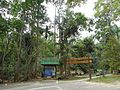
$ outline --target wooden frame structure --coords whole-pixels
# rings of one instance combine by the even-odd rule
[[[91,57],[82,57],[80,58],[66,58],[65,61],[66,59],[66,64],[70,64],[68,65],[73,64],[88,64],[89,66],[89,79],[91,80],[92,79],[91,70],[91,65],[93,58]]]

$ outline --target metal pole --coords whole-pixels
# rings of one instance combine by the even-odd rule
[[[54,56],[55,58],[56,46],[55,48],[56,40],[56,34],[55,36],[56,32],[56,0],[54,4],[55,6],[55,10],[54,23]]]

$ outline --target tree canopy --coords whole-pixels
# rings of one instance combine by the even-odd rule
[[[76,57],[92,56],[94,60],[91,67],[95,70],[99,68],[114,71],[114,70],[119,71],[120,69],[120,52],[119,54],[120,48],[120,28],[118,24],[120,20],[120,9],[119,11],[120,5],[119,0],[98,0],[96,3],[94,12],[95,12],[94,18],[87,18],[83,13],[79,12],[75,12],[71,9],[79,5],[79,7],[87,1],[87,0],[49,0],[27,0],[23,1],[19,0],[1,0],[0,3],[0,80],[10,80],[15,82],[20,81],[28,80],[36,77],[40,75],[42,66],[38,63],[42,58],[49,57],[58,57],[61,61],[61,70],[67,71],[66,69],[67,65],[63,58],[72,57]],[[54,22],[51,22],[49,17],[47,15],[47,9],[44,3],[48,4],[48,2],[54,4],[56,10],[56,14],[54,17]],[[89,32],[94,31],[95,35],[90,36],[85,38],[80,38],[81,32],[85,30]],[[87,64],[81,65],[71,65],[71,67],[77,67],[81,69],[87,73]],[[98,43],[94,42],[98,39]]]

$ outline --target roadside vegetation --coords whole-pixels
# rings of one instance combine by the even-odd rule
[[[116,23],[120,21],[120,5],[119,0],[97,0],[94,10],[95,14],[93,18],[86,17],[83,13],[79,12],[74,12],[72,8],[85,4],[86,0],[22,0],[0,0],[0,83],[4,83],[6,81],[17,82],[21,81],[25,81],[39,77],[41,77],[42,69],[42,65],[41,67],[40,62],[42,58],[51,57],[56,57],[60,59],[59,74],[68,76],[67,75],[72,76],[72,72],[69,71],[75,71],[75,74],[81,75],[84,74],[88,74],[89,70],[88,69],[89,66],[86,64],[77,64],[67,65],[63,58],[69,58],[73,57],[77,58],[82,57],[89,56],[93,57],[93,62],[90,66],[92,70],[92,73],[97,73],[98,69],[105,73],[120,73],[120,26]],[[56,7],[56,16],[54,17],[54,21],[53,23],[47,15],[47,10],[45,4],[50,4]],[[96,34],[89,36],[85,38],[81,38],[81,31],[93,32]],[[120,76],[114,76],[110,77],[100,78],[100,79],[105,81],[114,80],[112,77],[118,78]],[[64,6],[67,8],[62,8]]]
[[[91,80],[91,82],[106,83],[117,84],[119,83],[120,85],[120,75],[110,75],[112,76],[108,76],[102,77],[102,76]]]

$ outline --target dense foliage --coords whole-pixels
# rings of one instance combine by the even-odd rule
[[[96,39],[98,39],[100,41],[98,45],[96,45],[97,49],[96,47],[96,55],[97,55],[96,57],[99,61],[100,64],[98,65],[103,69],[108,69],[106,70],[111,69],[109,70],[114,71],[119,72],[120,68],[119,66],[120,62],[119,57],[119,39],[120,35],[119,31],[120,33],[119,25],[116,23],[119,22],[120,18],[118,17],[120,16],[119,11],[119,0],[110,0],[106,1],[102,0],[98,0],[97,4],[96,2],[96,8],[95,6],[96,11],[95,16],[95,21],[96,35]]]
[[[120,6],[119,0],[98,0],[95,7],[95,13],[94,18],[90,19],[86,18],[80,11],[76,13],[70,9],[76,6],[79,6],[87,0],[66,0],[59,0],[62,2],[58,2],[58,0],[27,0],[23,1],[19,0],[1,0],[0,3],[0,81],[8,80],[17,82],[18,81],[28,80],[40,76],[41,68],[40,62],[41,58],[48,57],[56,57],[60,58],[61,62],[61,73],[66,72],[67,66],[63,58],[70,57],[77,57],[92,56],[94,58],[92,67],[95,71],[99,68],[118,72],[120,69],[120,32],[120,28],[117,23],[120,21],[120,14],[119,10]],[[53,26],[47,25],[50,20],[47,16],[47,12],[46,8],[43,3],[51,3],[55,6],[57,14],[56,13],[54,24],[54,31]],[[82,39],[79,37],[81,32],[85,30],[91,31],[91,27],[95,33],[95,35]],[[87,73],[88,69],[87,65],[83,64],[84,65],[71,65],[71,67],[78,68]],[[98,40],[98,44],[95,44],[94,40]],[[62,6],[67,6],[63,9]]]

